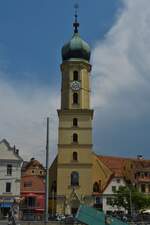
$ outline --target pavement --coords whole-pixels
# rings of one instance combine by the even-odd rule
[[[17,221],[16,225],[36,225],[34,224],[39,225],[44,225],[46,224],[42,221]],[[150,224],[149,220],[148,222],[137,222],[129,223],[129,225],[150,225]],[[62,225],[62,223],[55,221],[49,221],[47,225],[57,225],[61,224]],[[0,220],[0,225],[8,225],[8,221],[6,220]],[[67,225],[69,225],[68,223]]]
[[[16,225],[36,225],[34,224],[39,225],[44,225],[46,224],[42,221],[18,221],[17,220]],[[59,225],[60,223],[61,222],[53,221],[49,221],[47,225]],[[0,225],[8,225],[8,220],[0,220]]]

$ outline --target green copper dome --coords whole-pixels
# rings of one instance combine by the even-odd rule
[[[62,51],[62,60],[65,61],[63,60],[78,59],[83,59],[89,61],[90,59],[90,48],[88,44],[82,39],[81,38],[79,34],[80,33],[74,33],[73,37],[72,38],[68,43],[63,46]]]
[[[74,33],[72,39],[66,44],[62,47],[62,59],[63,61],[68,60],[74,59],[77,60],[77,59],[89,61],[90,59],[90,48],[88,44],[81,38],[78,32],[79,22],[78,24],[77,17],[77,10],[75,13],[75,22],[73,23],[74,29]]]

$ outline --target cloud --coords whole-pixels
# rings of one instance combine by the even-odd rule
[[[44,87],[40,88],[39,86],[33,86],[29,84],[22,84],[22,89],[21,84],[19,89],[13,85],[9,82],[7,82],[0,78],[0,125],[0,139],[5,138],[9,141],[11,145],[16,145],[16,147],[20,149],[20,153],[24,160],[28,160],[32,157],[45,161],[46,132],[46,119],[49,115],[50,119],[50,162],[56,154],[57,132],[57,122],[56,109],[59,104],[59,96],[55,90],[51,88]],[[21,89],[27,90],[25,96],[25,91],[21,92]],[[4,77],[1,71],[0,77]]]
[[[104,40],[98,42],[93,50],[92,58],[93,70],[93,106],[96,110],[95,123],[95,130],[101,130],[102,138],[101,145],[106,148],[110,148],[107,153],[115,153],[115,148],[120,148],[120,153],[126,146],[129,150],[133,146],[133,152],[129,154],[136,154],[140,146],[142,152],[146,154],[143,133],[147,132],[144,124],[146,120],[149,124],[150,104],[149,100],[150,98],[150,40],[150,1],[146,0],[123,0],[124,7],[121,11],[119,10],[116,22],[106,35]],[[134,131],[138,138],[134,140],[132,132]],[[129,153],[126,149],[124,153],[125,154]],[[95,135],[95,140],[98,144],[97,138]],[[103,143],[103,139],[105,139],[105,143]],[[147,128],[150,132],[150,127]],[[103,130],[106,136],[104,137]],[[145,144],[150,144],[145,141]],[[125,139],[122,141],[119,139]]]

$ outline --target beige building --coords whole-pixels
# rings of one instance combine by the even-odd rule
[[[99,202],[100,194],[105,187],[112,174],[112,171],[100,161],[98,157],[92,152],[92,131],[93,109],[91,109],[90,101],[91,93],[91,87],[90,83],[91,77],[90,50],[89,46],[80,36],[78,30],[79,24],[77,21],[77,16],[75,16],[74,29],[74,33],[71,40],[62,47],[62,63],[60,67],[62,79],[61,86],[61,107],[58,111],[59,124],[58,133],[58,154],[51,166],[49,172],[49,210],[51,213],[68,214],[74,214],[77,210],[80,204],[83,203],[87,205],[95,205]]]
[[[58,145],[58,154],[50,169],[50,194],[51,198],[50,203],[50,209],[57,211],[55,212],[68,214],[76,212],[80,203],[84,201],[88,204],[92,204],[92,138],[92,127],[93,111],[90,106],[90,95],[91,91],[90,87],[91,67],[89,60],[90,60],[90,47],[86,42],[82,40],[79,34],[78,29],[77,15],[74,24],[74,33],[72,39],[62,47],[62,58],[61,71],[62,75],[61,94],[61,107],[58,111],[59,122]]]

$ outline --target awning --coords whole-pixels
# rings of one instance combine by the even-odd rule
[[[36,208],[35,211],[42,212],[46,210],[42,208]]]
[[[27,193],[26,192],[25,197],[37,197],[37,194],[30,192],[31,193]]]
[[[3,208],[10,208],[12,205],[12,203],[0,203],[0,207]]]

